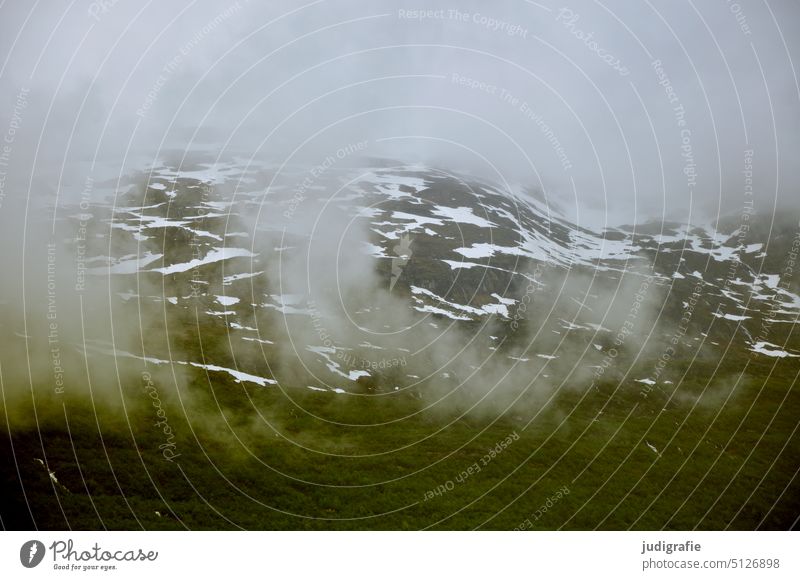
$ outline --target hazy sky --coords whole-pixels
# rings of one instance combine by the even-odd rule
[[[346,144],[368,141],[365,154],[438,165],[538,188],[580,222],[632,222],[665,216],[695,222],[742,211],[751,157],[755,210],[772,213],[776,204],[797,204],[800,166],[800,98],[795,63],[800,63],[800,3],[794,1],[578,1],[432,2],[324,0],[309,2],[138,2],[115,0],[6,2],[0,8],[0,128],[8,146],[0,212],[28,194],[52,204],[57,191],[79,188],[88,175],[97,179],[149,163],[167,147],[317,164]]]

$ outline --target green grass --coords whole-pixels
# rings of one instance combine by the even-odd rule
[[[644,399],[637,383],[560,393],[526,429],[525,424],[538,408],[496,416],[487,411],[462,417],[423,409],[423,403],[412,396],[356,397],[291,389],[244,387],[218,373],[192,375],[180,396],[165,382],[158,384],[180,457],[171,463],[157,449],[165,437],[153,424],[155,417],[137,375],[124,388],[128,410],[105,408],[96,413],[79,399],[61,401],[37,400],[41,430],[11,426],[13,435],[2,438],[3,482],[2,524],[5,528],[80,529],[514,529],[528,519],[533,529],[721,529],[790,529],[798,516],[796,413],[796,364],[779,362],[768,381],[744,380],[723,406],[744,360],[723,362],[725,380],[715,380],[696,404],[688,397],[665,408],[666,396],[657,392]],[[514,431],[521,437],[460,483],[456,478]],[[700,394],[714,367],[693,367],[678,391]],[[772,360],[750,362],[750,376],[768,376]],[[570,490],[536,519],[537,510],[564,485]],[[63,488],[52,483],[44,468],[33,459],[45,457]],[[329,420],[345,423],[386,424],[368,427],[337,426]],[[659,456],[646,446],[645,440],[659,447]],[[431,497],[438,485],[452,488]]]

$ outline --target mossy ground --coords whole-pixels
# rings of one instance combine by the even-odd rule
[[[735,382],[744,365],[743,357],[733,357],[716,371],[718,379],[707,386],[713,368],[692,367],[679,387],[680,403],[669,403],[659,390],[644,398],[638,384],[603,385],[588,392],[563,390],[547,405],[523,415],[517,408],[503,415],[472,413],[463,417],[424,409],[424,402],[407,394],[377,397],[340,395],[288,388],[243,386],[219,373],[194,372],[180,394],[162,385],[164,407],[179,456],[170,463],[158,449],[165,439],[139,380],[123,385],[128,410],[90,407],[83,399],[37,400],[40,428],[2,428],[2,524],[5,528],[74,529],[514,529],[528,519],[534,529],[787,529],[795,526],[800,511],[798,469],[796,365],[790,361],[752,360],[745,380]],[[513,432],[520,437],[483,465],[481,458]],[[541,513],[541,506],[565,485],[569,492]],[[56,485],[36,459],[45,459],[60,483]],[[461,478],[461,474],[477,462],[481,471]],[[330,421],[374,426],[347,427]],[[430,497],[439,485],[450,489]]]

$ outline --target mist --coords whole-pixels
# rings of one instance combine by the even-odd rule
[[[565,6],[510,2],[417,7],[395,2],[272,2],[266,6],[241,0],[227,4],[200,2],[167,6],[121,2],[76,2],[66,8],[55,2],[3,6],[0,127],[15,129],[4,191],[4,220],[17,200],[29,197],[33,204],[57,206],[79,192],[86,178],[107,179],[161,158],[167,150],[208,151],[222,158],[232,155],[316,164],[341,147],[366,140],[372,155],[447,167],[538,190],[580,225],[636,223],[658,218],[703,224],[741,205],[745,151],[753,150],[753,180],[758,211],[771,214],[777,206],[796,206],[799,90],[793,64],[798,58],[797,38],[784,28],[800,16],[795,1],[695,4],[687,2],[657,2],[640,6],[575,2]]]
[[[301,248],[293,257],[270,262],[262,279],[270,295],[300,300],[294,306],[316,314],[307,320],[274,309],[260,316],[278,333],[268,367],[277,382],[335,390],[372,364],[399,360],[382,384],[364,384],[367,395],[396,387],[426,403],[457,401],[447,408],[471,409],[492,392],[491,413],[501,412],[528,392],[541,401],[563,386],[557,377],[601,363],[605,347],[559,339],[557,321],[590,322],[616,332],[646,271],[620,276],[617,287],[596,288],[597,281],[569,271],[548,273],[539,297],[543,318],[528,317],[513,339],[513,356],[559,355],[559,360],[543,358],[532,389],[531,371],[475,345],[476,336],[493,336],[491,322],[464,329],[407,309],[408,296],[387,291],[385,273],[374,271],[370,232],[353,220],[354,208],[331,189],[323,212],[309,211],[310,202],[274,197],[275,181],[297,187],[311,168],[337,160],[329,175],[311,186],[329,188],[331,175],[369,159],[439,168],[493,181],[516,193],[537,191],[549,205],[578,226],[595,227],[666,220],[698,224],[741,211],[746,186],[753,188],[756,211],[770,215],[784,208],[797,209],[800,92],[793,64],[798,56],[798,39],[784,28],[800,16],[796,2],[695,4],[662,2],[639,5],[574,2],[567,6],[512,2],[415,7],[393,2],[272,2],[267,6],[241,0],[227,4],[195,2],[169,6],[115,2],[42,3],[1,8],[0,130],[4,132],[0,210],[4,298],[28,300],[23,309],[5,308],[4,330],[20,333],[38,329],[38,346],[17,339],[9,360],[35,353],[35,369],[20,369],[20,385],[37,383],[32,374],[52,375],[55,363],[48,351],[48,248],[55,244],[59,289],[75,286],[76,261],[55,220],[96,201],[115,199],[131,174],[165,162],[187,165],[198,153],[220,162],[232,158],[269,163],[274,168],[259,185],[273,204],[265,213],[241,218],[257,254],[288,244]],[[145,357],[166,331],[163,311],[115,312],[110,299],[119,290],[102,277],[76,295],[58,291],[59,341],[73,346],[89,338]],[[319,376],[320,350],[338,365],[343,384],[329,384]],[[137,279],[138,294],[165,297],[159,284]],[[638,321],[655,320],[661,303],[651,296]],[[592,296],[593,311],[573,310],[568,297]],[[65,365],[82,373],[80,352],[64,356]],[[217,191],[229,200],[257,185],[240,183],[235,191]],[[110,401],[119,385],[106,380]],[[178,392],[183,379],[166,377]],[[445,375],[437,388],[420,387]],[[418,378],[400,381],[397,370]],[[592,381],[587,369],[576,383]],[[507,297],[520,299],[519,287]]]

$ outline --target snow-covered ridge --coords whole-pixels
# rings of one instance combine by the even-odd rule
[[[800,355],[796,344],[786,343],[783,335],[800,317],[800,298],[781,271],[765,269],[764,257],[773,252],[771,244],[742,238],[739,231],[718,231],[678,224],[610,228],[600,231],[576,226],[544,202],[526,196],[518,186],[506,187],[462,179],[422,166],[387,168],[343,168],[303,190],[303,199],[297,199],[297,186],[309,174],[300,167],[288,181],[253,181],[264,166],[246,168],[242,162],[195,165],[186,170],[160,167],[152,172],[143,203],[122,197],[97,221],[105,226],[102,250],[84,257],[88,274],[114,276],[128,283],[116,296],[125,303],[152,301],[170,313],[193,308],[193,298],[203,301],[197,313],[233,332],[250,349],[279,350],[281,340],[260,324],[259,315],[299,324],[313,315],[305,296],[289,294],[275,278],[278,261],[296,259],[312,234],[300,228],[327,205],[340,209],[365,236],[348,249],[382,275],[399,271],[393,295],[424,326],[469,328],[485,323],[502,327],[520,316],[522,301],[527,299],[528,317],[542,305],[539,298],[562,292],[543,275],[544,265],[560,275],[583,274],[607,283],[628,275],[653,276],[660,288],[677,300],[668,316],[688,312],[693,291],[700,305],[693,310],[692,323],[706,323],[709,337],[703,345],[719,346],[723,339],[713,331],[720,328],[744,350],[775,359],[794,359]],[[557,314],[550,319],[546,335],[559,337],[581,335],[593,352],[604,352],[604,340],[619,329],[597,318]],[[300,350],[313,356],[324,374],[311,389],[320,389],[325,378],[345,387],[370,375],[368,370],[347,368],[336,358],[340,351],[302,344]],[[264,386],[274,380],[209,362],[184,361],[176,363]],[[163,296],[138,289],[131,275],[143,275],[164,286]],[[560,356],[540,351],[509,359],[532,365]],[[594,300],[565,292],[559,298],[590,311]],[[374,304],[364,304],[354,313],[355,318],[377,316]],[[381,348],[366,341],[346,346],[376,350]],[[201,271],[191,290],[186,290],[187,279]],[[486,343],[487,351],[502,347],[498,341]],[[282,237],[289,226],[299,228]],[[686,341],[702,340],[696,334]]]

